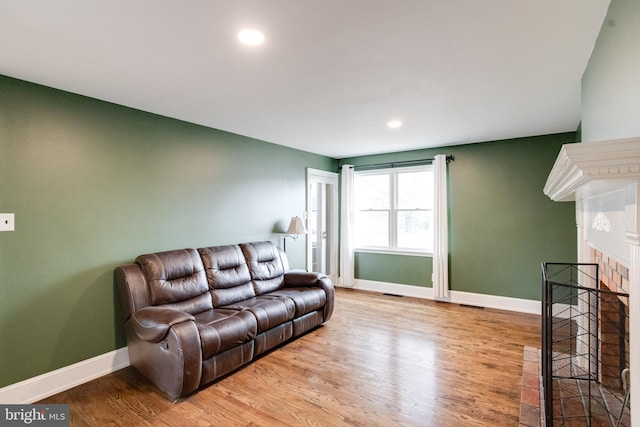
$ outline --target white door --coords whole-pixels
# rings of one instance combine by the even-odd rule
[[[337,268],[338,262],[338,174],[314,169],[307,169],[307,228],[308,232],[307,239],[307,270],[325,273],[336,285],[338,274]]]

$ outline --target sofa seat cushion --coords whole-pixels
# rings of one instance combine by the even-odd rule
[[[253,340],[257,334],[257,323],[255,318],[250,312],[234,310],[218,309],[213,309],[194,315],[197,328],[200,336],[202,349],[202,358],[205,360],[213,356],[232,348]]]
[[[225,306],[222,308],[240,310],[250,312],[257,319],[257,330],[258,334],[293,319],[295,315],[295,304],[290,298],[267,295],[262,295],[233,304]]]
[[[319,288],[300,287],[302,288],[288,288],[279,290],[272,293],[271,295],[290,298],[295,303],[295,316],[296,318],[325,306],[326,302],[326,294],[324,290]]]

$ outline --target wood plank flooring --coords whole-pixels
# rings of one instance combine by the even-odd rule
[[[459,426],[518,426],[524,345],[539,347],[540,337],[539,316],[460,306],[452,304],[343,289],[337,289],[335,314],[327,324],[263,356],[236,372],[185,398],[172,403],[130,367],[38,402],[70,404],[71,426]]]

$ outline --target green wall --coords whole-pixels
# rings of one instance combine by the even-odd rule
[[[355,277],[359,279],[419,286],[431,286],[432,268],[432,259],[425,257],[369,253],[355,253]]]
[[[428,158],[438,154],[453,154],[456,158],[449,165],[450,286],[452,290],[537,300],[540,299],[540,265],[542,261],[572,262],[576,260],[576,233],[574,203],[554,203],[546,197],[542,190],[562,144],[575,142],[575,132],[560,134],[482,143],[390,154],[342,159],[341,164],[359,165]],[[432,258],[359,253],[356,258],[356,277],[360,279],[431,287]]]
[[[268,239],[278,243],[288,218],[304,213],[306,167],[336,171],[336,160],[167,118],[0,76],[0,212],[15,212],[15,231],[0,234],[0,387],[125,346],[113,284],[113,267],[132,261],[139,253]],[[292,267],[304,268],[304,241],[290,242],[287,248]]]
[[[640,0],[612,0],[582,80],[582,140],[586,142],[635,137],[640,136],[640,58]]]

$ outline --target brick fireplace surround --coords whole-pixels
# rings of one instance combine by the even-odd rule
[[[629,293],[629,269],[625,266],[597,250],[593,248],[593,256],[594,262],[598,264],[599,268],[600,279],[602,283],[608,289],[615,292],[620,292]]]
[[[629,331],[628,317],[628,298],[619,298],[615,295],[602,294],[603,302],[601,306],[601,345],[601,381],[604,386],[614,389],[622,389],[620,374],[626,366],[629,357],[628,352],[628,346],[620,345],[620,334]],[[594,248],[593,257],[599,267],[600,277],[600,287],[614,292],[627,293],[629,288],[628,268]]]

